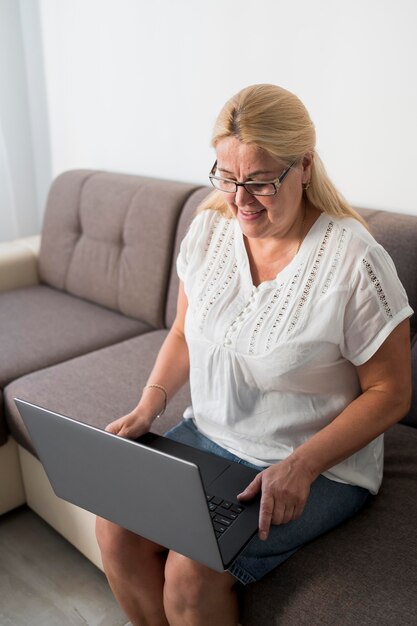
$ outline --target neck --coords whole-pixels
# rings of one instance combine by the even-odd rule
[[[306,227],[305,229],[306,223],[307,207],[305,202],[303,200],[303,215],[301,223],[300,230],[298,245],[295,254],[297,254],[300,248],[306,233]]]
[[[313,223],[314,223],[321,212],[314,210],[308,211],[307,206],[303,205],[302,211],[285,236],[279,238],[273,237],[266,239],[249,239],[244,236],[244,240],[250,266],[253,284],[257,286],[262,282],[275,279],[280,272],[291,262],[298,252],[304,239]]]
[[[307,207],[304,201],[300,211],[293,223],[282,236],[273,236],[266,238],[255,239],[244,237],[246,248],[260,261],[267,263],[279,262],[282,257],[295,256],[298,252],[308,230],[306,226],[307,216]]]

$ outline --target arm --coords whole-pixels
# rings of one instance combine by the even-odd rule
[[[182,282],[180,282],[178,298],[176,319],[159,352],[155,363],[146,385],[154,383],[162,385],[166,389],[168,396],[168,401],[187,382],[189,374],[189,355],[184,333],[184,324],[188,303]],[[116,420],[107,426],[106,431],[126,437],[135,438],[148,431],[153,421],[164,405],[164,395],[162,391],[156,388],[149,388],[145,387],[140,400],[136,407],[128,414]]]
[[[312,483],[320,474],[358,451],[402,418],[409,409],[411,398],[411,362],[409,332],[409,322],[406,320],[396,327],[372,358],[357,368],[362,394],[347,406],[345,410],[328,425],[295,450],[288,458],[260,473],[241,495],[242,499],[253,497],[257,491],[262,490],[260,521],[260,537],[266,539],[271,523],[276,524],[284,523],[298,518],[303,511]]]
[[[40,242],[40,236],[33,236],[0,243],[0,292],[15,289],[32,286],[39,283],[38,266],[38,261]]]

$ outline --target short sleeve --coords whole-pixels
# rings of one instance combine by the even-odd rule
[[[176,267],[178,276],[181,281],[185,282],[187,270],[189,268],[192,257],[201,245],[203,236],[206,229],[206,223],[211,211],[206,211],[196,215],[191,223],[181,244],[179,253],[176,262]]]
[[[188,229],[187,233],[181,244],[179,253],[177,257],[176,264],[177,273],[180,280],[184,281],[186,270],[188,265],[189,257],[188,253],[189,249],[190,229]]]
[[[389,335],[399,323],[412,315],[413,311],[409,305],[406,293],[398,277],[393,261],[386,251],[379,244],[368,248],[364,256],[359,261],[353,276],[344,315],[343,337],[341,347],[342,355],[356,366],[363,364],[371,358]]]

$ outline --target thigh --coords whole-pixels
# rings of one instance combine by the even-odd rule
[[[96,517],[96,536],[102,555],[113,555],[116,557],[124,557],[128,555],[140,555],[144,556],[159,553],[168,552],[166,548],[139,535],[101,517]]]
[[[369,498],[370,494],[366,489],[333,481],[320,475],[313,484],[303,513],[300,518],[285,524],[271,526],[268,539],[262,542],[256,535],[233,563],[229,571],[241,582],[246,584],[260,579],[273,569],[292,555],[305,544],[342,523],[360,510]]]
[[[221,589],[231,589],[237,582],[235,577],[227,571],[221,573],[191,559],[173,551],[169,551],[165,566],[165,578],[168,586],[178,592],[180,588],[184,592],[198,590],[199,593],[215,595]]]

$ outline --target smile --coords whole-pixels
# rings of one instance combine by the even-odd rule
[[[255,220],[266,210],[262,208],[261,209],[252,211],[245,210],[239,209],[239,214],[241,219],[247,221]]]

